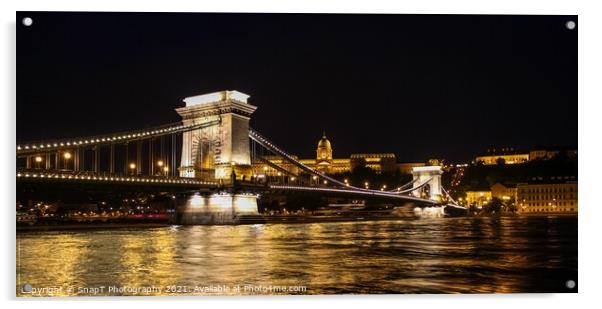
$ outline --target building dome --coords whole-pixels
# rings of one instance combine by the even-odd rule
[[[331,144],[330,142],[324,134],[323,136],[318,143],[318,144],[317,148],[319,149],[323,148],[324,149],[331,149]]]
[[[329,141],[324,133],[322,137],[318,143],[317,150],[317,158],[318,162],[321,161],[331,161],[332,159],[332,149],[330,141]]]

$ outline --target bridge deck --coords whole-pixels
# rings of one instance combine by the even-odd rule
[[[87,183],[95,183],[99,184],[106,183],[140,185],[146,185],[177,186],[195,188],[216,188],[220,185],[216,182],[204,181],[195,179],[178,177],[144,176],[129,176],[80,172],[48,170],[18,170],[16,176],[18,182],[64,182]]]

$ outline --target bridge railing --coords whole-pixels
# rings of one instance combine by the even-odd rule
[[[103,182],[128,183],[166,184],[196,185],[209,186],[218,186],[219,182],[207,181],[191,178],[178,177],[156,176],[134,175],[128,175],[104,173],[97,173],[88,171],[84,172],[65,170],[24,169],[18,169],[16,174],[17,180],[35,180],[82,181],[87,181],[100,183]]]

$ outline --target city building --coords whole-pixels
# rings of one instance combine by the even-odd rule
[[[428,165],[424,162],[404,162],[400,163],[397,163],[397,167],[399,171],[403,174],[411,174],[414,167],[422,167]]]
[[[485,165],[493,165],[498,164],[499,160],[502,158],[505,164],[517,164],[524,163],[535,160],[546,160],[554,158],[560,154],[563,154],[572,159],[577,159],[577,152],[576,147],[536,147],[529,151],[519,151],[512,147],[502,147],[500,148],[489,148],[483,153],[475,157],[474,163],[481,162]]]
[[[316,152],[316,158],[301,159],[295,158],[300,162],[316,170],[329,174],[338,174],[350,172],[354,169],[360,167],[367,167],[379,174],[399,171],[405,174],[411,174],[412,168],[427,165],[423,162],[416,162],[398,163],[394,153],[363,153],[353,154],[348,158],[333,158],[333,148],[328,138],[323,134],[317,145]],[[296,175],[300,172],[298,168],[277,156],[263,156],[262,161],[254,164],[253,168],[256,175],[279,176],[288,172]]]
[[[490,189],[492,198],[497,198],[504,201],[508,201],[516,198],[516,191],[517,193],[516,185],[508,184],[497,183],[490,187]]]
[[[312,168],[327,174],[336,174],[343,173],[351,171],[351,166],[350,159],[334,159],[332,146],[325,133],[324,132],[322,137],[319,141],[316,150],[316,159],[300,159],[299,161],[304,164]]]
[[[529,183],[521,183],[517,185],[517,191],[516,200],[518,204],[518,213],[578,213],[578,184],[575,176],[557,176],[549,179],[535,178]]]
[[[398,168],[395,154],[391,153],[373,153],[371,154],[352,154],[350,158],[350,165],[352,170],[358,167],[365,167],[369,168],[373,170],[377,173],[388,172],[395,172]]]
[[[492,198],[492,194],[491,190],[488,189],[490,188],[476,188],[471,190],[465,191],[466,195],[465,199],[466,201],[466,205],[470,206],[475,205],[479,207],[481,207],[487,204]]]
[[[254,175],[274,176],[293,175],[299,175],[300,169],[288,161],[279,156],[270,155],[268,156],[262,156],[260,162],[255,162],[253,165],[253,171]],[[297,156],[292,156],[293,158],[298,160]]]
[[[542,147],[538,147],[533,149],[529,153],[529,158],[531,161],[536,160],[545,160],[554,158],[560,154],[564,154],[569,158],[573,159],[577,157],[577,150],[573,147],[554,147],[546,148]]]
[[[511,147],[503,147],[501,148],[491,148],[487,149],[484,153],[480,155],[475,158],[475,162],[481,162],[486,165],[493,165],[498,164],[499,160],[503,160],[505,164],[517,164],[524,163],[529,161],[530,155],[528,152],[520,152]]]

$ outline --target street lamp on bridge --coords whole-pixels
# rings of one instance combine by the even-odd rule
[[[163,160],[158,160],[156,163],[159,168],[157,173],[155,174],[161,176],[165,170],[166,173],[166,170],[167,166],[164,167],[165,164]]]
[[[65,152],[63,155],[64,163],[63,161],[64,165],[64,169],[68,169],[68,162],[72,157],[71,153],[69,152]]]
[[[40,164],[42,161],[43,160],[41,156],[36,156],[34,160],[35,160],[36,164],[36,168],[40,169],[38,168],[40,168]]]

